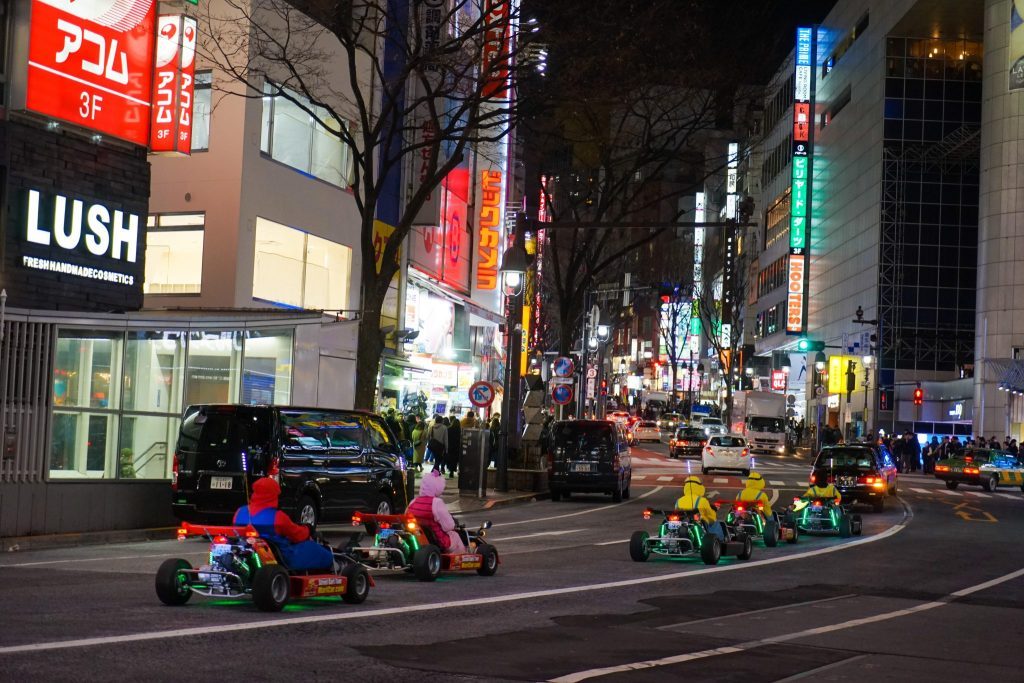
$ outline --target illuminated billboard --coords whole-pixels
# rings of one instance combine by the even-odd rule
[[[28,110],[84,127],[93,131],[146,146],[149,140],[156,8],[155,0],[31,0],[26,106]]]
[[[806,331],[808,282],[806,272],[809,244],[809,233],[812,169],[814,71],[813,67],[814,41],[813,28],[800,27],[796,33],[794,99],[793,112],[793,141],[791,171],[790,250],[787,278],[787,300],[786,333],[799,335]]]
[[[476,275],[476,284],[478,289],[493,290],[497,288],[499,252],[501,235],[501,207],[502,173],[496,170],[486,170],[481,172],[481,207],[479,221],[480,233],[478,247],[478,261]]]
[[[197,31],[196,19],[181,15],[163,15],[159,17],[154,81],[150,151],[190,154],[191,146],[196,43]]]

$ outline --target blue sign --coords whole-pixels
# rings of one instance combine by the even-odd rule
[[[567,404],[573,400],[573,390],[571,385],[567,384],[556,384],[551,393],[552,399],[556,404],[563,405]]]
[[[574,364],[571,358],[562,356],[557,358],[553,363],[552,369],[555,376],[558,377],[572,377],[574,370]]]
[[[801,27],[796,30],[796,66],[811,66],[812,28]]]
[[[478,381],[471,386],[469,390],[469,400],[474,406],[481,407],[489,406],[494,401],[495,395],[495,389],[490,383],[483,381]]]

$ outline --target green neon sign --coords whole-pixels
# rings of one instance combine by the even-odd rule
[[[806,243],[806,216],[791,216],[790,237],[790,248],[803,248]]]

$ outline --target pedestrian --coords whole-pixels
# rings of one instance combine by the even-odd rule
[[[905,452],[907,456],[909,471],[916,473],[921,467],[920,459],[921,457],[921,450],[920,443],[917,438],[917,435],[909,431],[905,435]]]
[[[500,436],[500,428],[501,414],[497,412],[491,416],[489,427],[490,465],[493,466],[498,452]]]
[[[805,422],[802,417],[795,429],[795,433],[797,445],[801,444],[803,436],[805,429]]]
[[[448,441],[447,454],[445,462],[449,478],[453,478],[459,466],[462,449],[462,441],[460,421],[453,410],[448,429]]]
[[[903,436],[897,436],[894,440],[892,451],[896,467],[898,472],[902,473],[906,472],[906,462],[905,441]]]
[[[544,418],[539,440],[542,454],[547,454],[550,449],[550,443],[553,418],[550,414],[546,414]]]
[[[426,461],[433,463],[433,468],[439,470],[443,468],[447,451],[448,443],[448,431],[445,419],[442,415],[436,414],[428,436]]]
[[[926,475],[934,472],[934,465],[939,456],[940,444],[937,436],[932,436],[931,440],[928,444],[923,455],[924,460],[923,465],[923,470]]]
[[[1011,439],[1009,445],[1008,450],[1012,455],[1017,456],[1019,455],[1019,448],[1016,439]]]
[[[422,468],[427,441],[427,429],[425,420],[421,420],[415,415],[413,416],[414,426],[412,431],[413,453],[413,465],[417,471],[422,471]]]
[[[393,408],[389,408],[385,416],[385,421],[396,438],[400,440],[406,438],[396,417],[396,410]]]
[[[476,429],[480,426],[474,411],[468,409],[466,416],[462,419],[461,424],[462,429]]]

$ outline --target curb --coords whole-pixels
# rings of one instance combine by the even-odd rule
[[[177,526],[156,528],[57,534],[0,538],[0,550],[7,553],[102,544],[140,542],[159,540],[173,540]]]
[[[486,511],[498,507],[535,502],[550,499],[550,491],[541,491],[539,492],[528,492],[501,498],[491,498],[480,499],[475,496],[461,496],[455,502],[459,506],[456,512],[463,514]],[[471,504],[466,507],[465,503]]]

